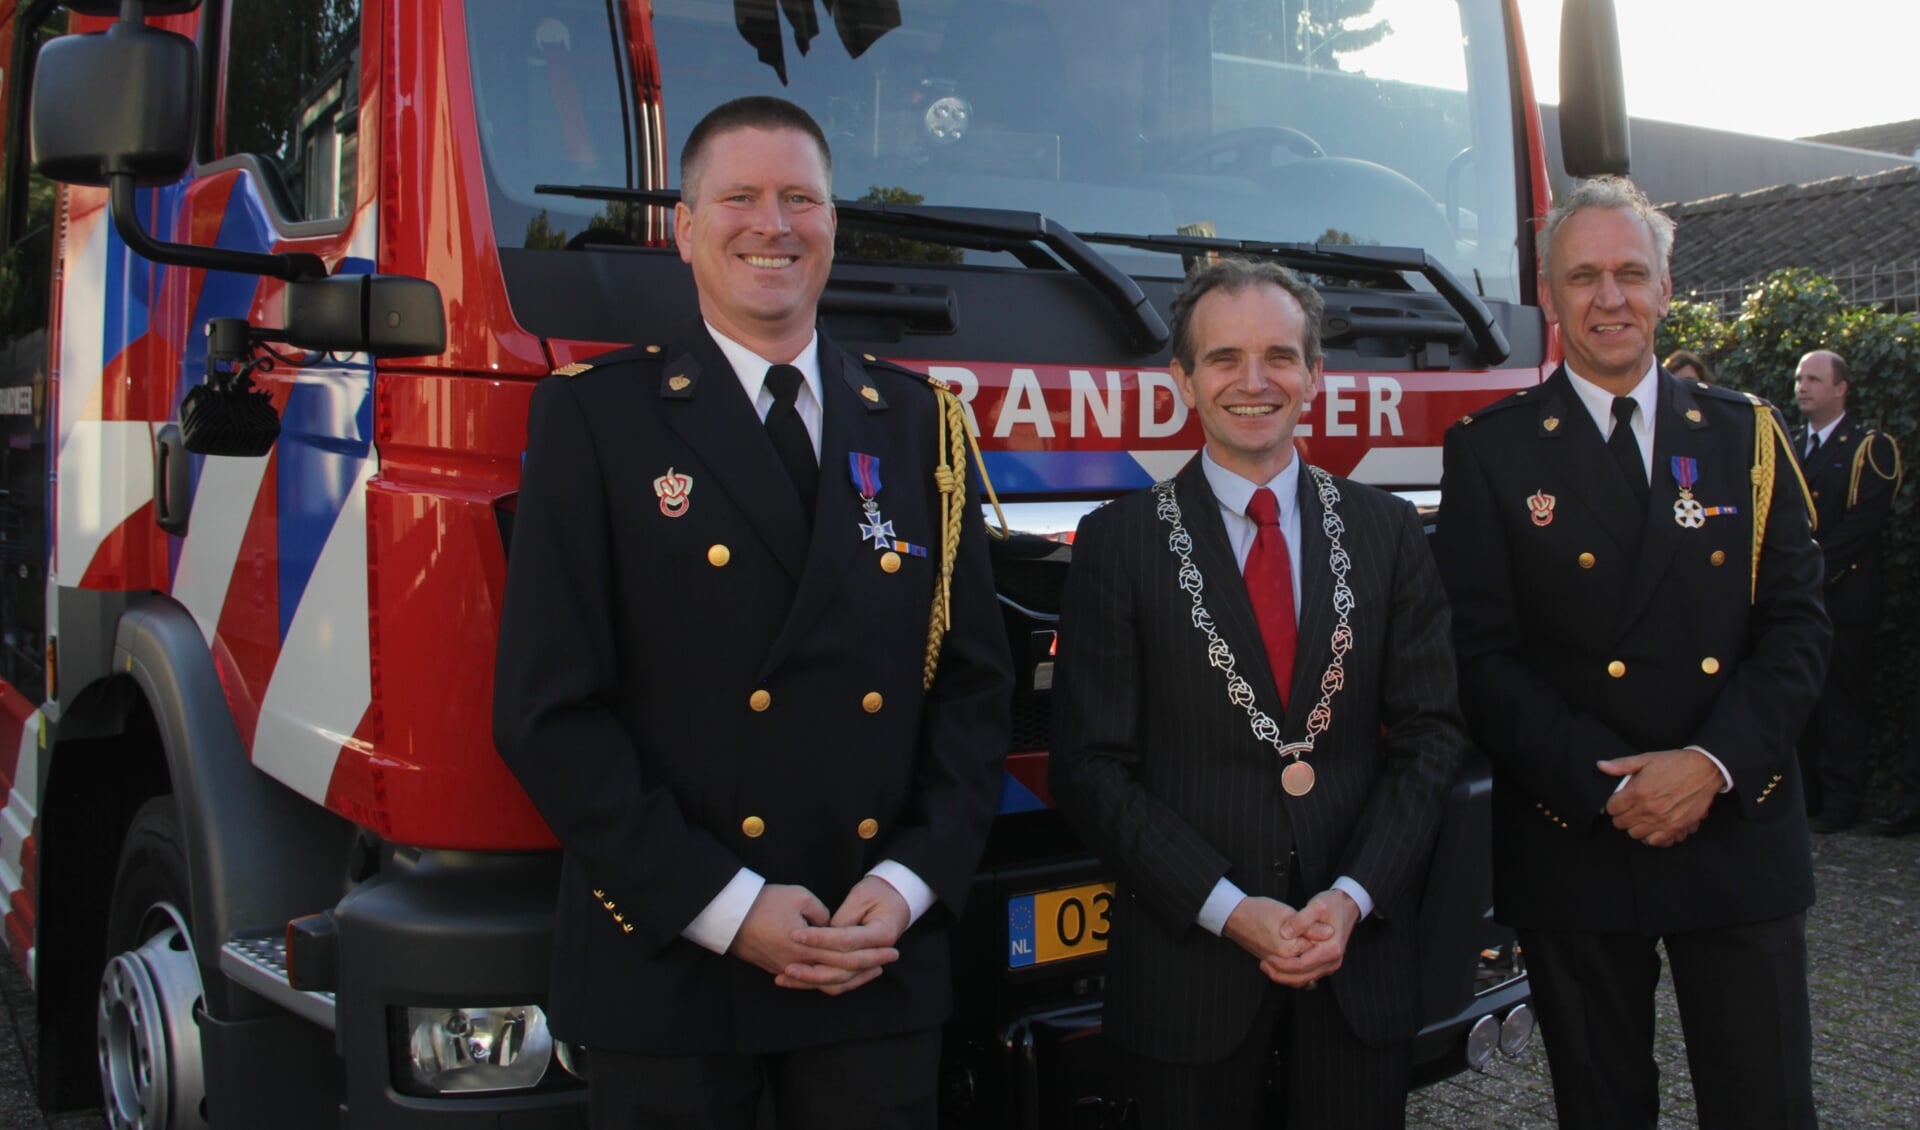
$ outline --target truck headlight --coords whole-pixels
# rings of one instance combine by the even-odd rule
[[[407,1089],[424,1094],[473,1093],[532,1088],[540,1083],[553,1059],[554,1049],[543,1010],[535,1005],[461,1008],[409,1008],[404,1011],[408,1039],[403,1083],[411,1083]]]

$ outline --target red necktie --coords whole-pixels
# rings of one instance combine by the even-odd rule
[[[1286,542],[1278,523],[1278,503],[1273,491],[1265,487],[1255,490],[1245,514],[1257,524],[1257,534],[1244,566],[1244,578],[1283,706],[1290,693],[1297,639],[1291,566]]]

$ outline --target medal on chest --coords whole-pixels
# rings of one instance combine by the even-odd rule
[[[854,486],[862,501],[863,520],[858,524],[861,538],[875,549],[889,556],[894,563],[887,571],[892,572],[898,569],[898,554],[920,557],[926,556],[926,548],[897,539],[893,522],[882,517],[877,498],[882,487],[880,458],[866,453],[850,452],[848,457],[850,476]]]
[[[1671,460],[1671,470],[1679,491],[1679,496],[1673,507],[1675,523],[1684,529],[1696,529],[1704,526],[1707,516],[1707,509],[1693,497],[1692,489],[1698,478],[1697,460],[1692,457],[1674,456]]]

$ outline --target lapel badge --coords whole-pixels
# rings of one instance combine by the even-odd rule
[[[1560,424],[1559,418],[1555,416],[1547,416],[1542,421],[1542,426],[1546,431],[1551,432],[1556,431]]]
[[[861,397],[870,403],[878,403],[879,399],[879,394],[876,388],[871,385],[863,385],[860,390]]]
[[[1701,412],[1696,408],[1688,408],[1684,414],[1686,419],[1691,423],[1700,423],[1703,417]]]
[[[690,379],[684,375],[677,374],[669,378],[668,383],[668,387],[675,392],[681,392],[688,388],[692,383]]]
[[[653,480],[653,489],[659,499],[659,508],[663,515],[672,518],[683,516],[689,508],[693,479],[690,475],[678,474],[670,466],[665,474]]]
[[[1553,521],[1556,498],[1541,491],[1537,491],[1527,499],[1532,523],[1539,527],[1545,527]]]

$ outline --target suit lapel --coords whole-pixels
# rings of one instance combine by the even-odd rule
[[[769,672],[785,659],[796,640],[805,637],[833,597],[846,583],[849,567],[858,552],[876,556],[878,551],[860,537],[864,517],[860,498],[849,469],[849,453],[857,452],[878,457],[882,485],[877,497],[883,516],[887,513],[889,497],[898,498],[920,486],[910,481],[908,469],[890,456],[889,434],[883,425],[885,404],[864,402],[854,390],[867,382],[864,371],[852,357],[844,354],[821,333],[818,350],[823,404],[820,482],[815,521],[798,590],[788,616],[763,666]]]
[[[1242,575],[1220,516],[1220,504],[1207,483],[1198,453],[1175,478],[1175,491],[1184,522],[1193,542],[1192,558],[1203,578],[1202,600],[1214,619],[1216,630],[1232,651],[1239,672],[1252,687],[1260,708],[1276,720],[1284,716],[1275,686],[1275,680]],[[1176,565],[1168,571],[1170,578],[1176,577]],[[1176,584],[1173,595],[1182,595]]]
[[[801,575],[808,543],[804,517],[784,469],[734,371],[702,325],[691,336],[691,348],[662,369],[661,414],[667,425],[699,455],[703,466],[788,573],[797,580]]]
[[[1636,550],[1645,521],[1629,489],[1614,470],[1604,439],[1562,366],[1542,387],[1537,436],[1556,480],[1582,506],[1589,510],[1619,548]]]
[[[1301,607],[1298,611],[1298,629],[1293,678],[1287,699],[1287,717],[1283,732],[1290,737],[1304,733],[1307,715],[1318,701],[1320,679],[1331,661],[1331,637],[1335,622],[1333,603],[1334,582],[1330,565],[1331,543],[1324,529],[1324,507],[1313,477],[1304,462],[1300,469],[1297,496],[1300,518],[1300,577]]]

